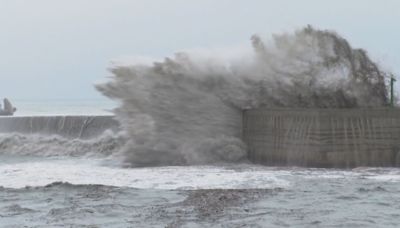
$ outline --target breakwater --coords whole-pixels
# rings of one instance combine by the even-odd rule
[[[257,109],[244,111],[243,120],[243,138],[248,147],[250,161],[268,165],[284,165],[315,167],[344,167],[375,166],[400,166],[400,109],[381,108],[377,109],[362,108],[360,109]]]
[[[21,117],[0,117],[0,133],[15,133],[30,134],[53,135],[58,135],[69,138],[78,138],[83,139],[95,137],[101,135],[104,131],[109,129],[111,130],[118,131],[119,125],[113,116],[25,116]]]
[[[368,108],[352,109],[303,109],[274,108],[270,109],[255,109],[243,111],[243,127],[242,131],[243,139],[247,146],[249,160],[255,163],[276,166],[332,167],[341,168],[347,168],[365,166],[381,166],[400,167],[400,109],[379,108],[373,109]],[[0,117],[0,133],[13,133],[63,136],[67,139],[89,139],[101,136],[104,131],[109,130],[116,132],[120,131],[119,123],[111,116],[33,116],[29,117]],[[110,142],[121,144],[118,140],[103,136],[98,140],[105,141],[108,149]],[[22,140],[18,136],[19,142],[32,141],[32,146],[45,140],[48,145],[47,138],[41,139]]]

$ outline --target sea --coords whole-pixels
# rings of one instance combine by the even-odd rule
[[[400,168],[388,168],[359,167],[352,169],[333,169],[290,167],[268,167],[245,162],[225,164],[133,167],[121,165],[118,143],[119,138],[115,133],[109,132],[97,137],[87,139],[65,138],[61,136],[8,132],[0,134],[0,227],[400,227]],[[14,100],[14,105],[18,108],[17,117],[47,116],[96,116],[113,115],[112,111],[118,104],[105,100],[58,100],[42,101]]]
[[[107,99],[92,98],[94,99],[11,99],[12,104],[18,109],[14,116],[47,116],[80,115],[113,115],[112,110],[118,106],[118,103]]]

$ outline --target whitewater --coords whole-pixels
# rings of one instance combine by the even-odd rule
[[[246,145],[241,140],[241,110],[262,107],[354,107],[381,107],[387,103],[387,93],[384,81],[385,72],[360,49],[353,49],[345,39],[330,31],[322,31],[308,27],[289,34],[278,34],[269,39],[253,35],[250,47],[230,52],[219,52],[207,50],[181,52],[174,56],[152,62],[115,63],[110,69],[112,76],[108,82],[96,85],[100,92],[113,99],[113,102],[73,101],[19,101],[15,103],[21,112],[15,117],[0,117],[0,227],[270,227],[398,227],[400,214],[400,168],[359,167],[354,169],[323,169],[296,167],[268,167],[252,164],[247,159]]]

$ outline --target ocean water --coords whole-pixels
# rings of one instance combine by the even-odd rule
[[[266,167],[248,163],[181,166],[168,166],[131,168],[122,166],[117,162],[122,155],[118,153],[119,147],[104,146],[117,139],[107,136],[101,136],[107,140],[80,139],[75,141],[57,136],[26,135],[15,133],[2,133],[0,139],[0,227],[134,227],[398,227],[400,223],[400,168],[381,168],[361,167],[349,170],[304,168],[298,167]],[[36,102],[37,112],[33,109],[26,113],[42,115],[55,115],[54,111],[47,109],[49,102]],[[64,113],[77,114],[84,104],[72,103],[66,107],[59,103]],[[105,114],[101,111],[111,106],[93,106],[91,114]]]
[[[148,227],[398,227],[400,223],[400,170],[391,168],[359,168],[351,170],[319,169],[292,167],[266,167],[248,164],[203,166],[175,166],[132,168],[121,168],[108,163],[106,158],[70,157],[1,156],[0,169],[0,226],[5,227]]]

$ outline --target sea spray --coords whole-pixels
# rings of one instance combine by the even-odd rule
[[[383,106],[387,104],[387,93],[384,80],[385,73],[370,59],[364,50],[351,48],[348,42],[334,32],[317,30],[309,26],[292,34],[275,35],[268,41],[256,35],[252,36],[252,48],[234,56],[206,55],[204,50],[200,56],[197,52],[181,52],[160,62],[150,64],[134,63],[130,65],[114,65],[111,70],[113,75],[110,81],[97,87],[104,95],[121,102],[121,106],[114,111],[127,139],[123,149],[127,163],[133,166],[203,164],[219,162],[236,162],[246,159],[246,147],[241,139],[241,114],[244,109],[264,107],[314,107],[325,108],[332,107],[339,108]]]

